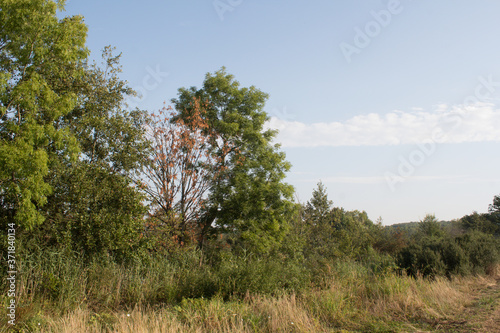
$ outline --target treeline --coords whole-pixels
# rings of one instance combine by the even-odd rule
[[[136,304],[176,303],[185,298],[221,296],[225,299],[244,296],[247,292],[270,293],[321,285],[332,266],[341,261],[353,261],[364,264],[374,275],[392,271],[425,277],[488,272],[498,260],[500,197],[495,197],[488,214],[472,214],[461,219],[452,233],[443,229],[434,217],[428,215],[413,234],[371,222],[366,213],[334,207],[321,182],[306,205],[293,202],[293,187],[283,181],[290,166],[278,145],[271,144],[276,133],[264,127],[268,117],[263,108],[268,95],[253,87],[243,87],[224,69],[206,75],[202,87],[181,88],[172,105],[153,113],[128,107],[126,100],[135,94],[120,77],[119,58],[109,46],[103,50],[102,64],[91,64],[85,42],[87,29],[80,16],[57,19],[56,11],[63,8],[64,1],[0,1],[0,229],[4,235],[15,225],[15,245],[20,281],[21,309],[48,298],[64,310],[86,301],[96,306],[132,306]],[[110,296],[109,290],[92,287],[115,280],[119,275],[121,291]],[[7,274],[6,255],[9,244],[4,236],[0,241],[2,277]],[[7,302],[4,292],[0,299]]]
[[[429,214],[420,222],[382,226],[380,222],[376,224],[369,220],[365,212],[345,211],[341,208],[332,207],[332,202],[327,199],[327,194],[323,184],[319,183],[318,188],[314,190],[312,199],[303,206],[300,220],[302,224],[300,234],[305,237],[303,250],[308,264],[350,259],[366,264],[376,272],[391,270],[414,277],[422,277],[433,278],[437,276],[445,276],[449,278],[455,275],[482,274],[492,273],[500,259],[500,196],[495,196],[487,214],[474,213],[450,222],[439,221],[434,215]]]
[[[500,196],[495,196],[493,202],[489,207],[489,212],[481,215],[476,212],[445,224],[441,223],[432,215],[427,215],[421,222],[416,225],[415,231],[411,233],[411,237],[406,237],[406,246],[396,254],[396,264],[412,276],[419,274],[425,277],[433,277],[437,275],[445,275],[449,277],[453,275],[478,274],[491,273],[498,261],[500,245],[498,238],[500,231]],[[392,235],[401,235],[400,230],[392,231]]]

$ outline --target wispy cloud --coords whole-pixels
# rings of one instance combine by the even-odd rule
[[[408,177],[407,182],[431,182],[442,181],[455,184],[467,184],[488,183],[496,183],[500,182],[500,178],[484,178],[465,175],[427,175],[423,176],[416,176]],[[333,177],[322,177],[320,181],[327,183],[360,185],[381,184],[386,183],[386,178],[382,176],[335,176]],[[316,177],[309,179],[302,179],[301,182],[310,182],[317,181]]]
[[[308,124],[302,122],[280,119],[272,116],[267,125],[269,128],[278,129],[279,133],[276,139],[283,147],[362,146],[392,145],[422,143],[432,141],[439,143],[454,143],[500,141],[500,110],[490,103],[479,103],[469,106],[449,106],[444,104],[437,106],[433,112],[426,112],[419,108],[413,108],[411,112],[395,111],[382,115],[374,113],[356,116],[344,122],[324,122]]]

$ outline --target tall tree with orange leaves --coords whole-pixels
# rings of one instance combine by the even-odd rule
[[[224,169],[220,162],[220,158],[212,153],[211,144],[221,141],[217,133],[210,129],[205,116],[206,105],[202,105],[199,100],[194,99],[189,103],[193,111],[185,119],[177,117],[177,113],[170,107],[165,107],[156,114],[152,115],[148,123],[148,129],[152,147],[152,154],[145,170],[147,180],[144,187],[155,208],[154,216],[157,223],[156,227],[161,227],[177,242],[182,244],[200,234],[199,221],[205,198],[213,180],[217,178]]]

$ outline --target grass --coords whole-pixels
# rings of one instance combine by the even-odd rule
[[[20,302],[17,312],[16,330],[20,332],[343,332],[409,332],[438,329],[442,323],[460,320],[458,313],[472,304],[484,307],[494,305],[495,297],[483,297],[479,302],[471,296],[493,284],[493,277],[466,277],[426,279],[414,279],[389,271],[377,274],[362,264],[351,262],[339,262],[332,264],[321,279],[316,281],[298,276],[302,283],[286,288],[286,274],[272,263],[257,262],[241,261],[231,258],[215,271],[199,265],[199,257],[186,253],[186,257],[168,260],[158,260],[126,267],[111,263],[96,263],[85,267],[56,256],[37,265],[33,262],[25,263],[18,288]],[[265,281],[266,277],[280,288],[273,288]],[[3,305],[0,314],[3,321],[6,317]],[[3,295],[2,304],[7,301]],[[3,328],[7,322],[0,322]]]

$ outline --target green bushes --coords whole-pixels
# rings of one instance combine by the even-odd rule
[[[423,245],[417,244],[413,244],[403,249],[398,255],[397,262],[398,266],[406,270],[406,272],[409,276],[416,277],[418,273],[425,277],[434,277],[437,275],[442,275],[445,271],[445,266],[441,257],[439,250],[433,249],[429,244]]]
[[[419,238],[403,249],[396,255],[396,263],[401,269],[405,270],[408,275],[415,277],[419,275],[432,278],[438,275],[444,275],[450,278],[451,276],[456,275],[477,274],[488,273],[500,259],[498,241],[491,235],[486,234],[479,231],[473,231],[455,238],[444,234],[437,236]]]
[[[478,231],[474,231],[457,238],[457,241],[466,254],[469,262],[471,272],[477,274],[486,273],[490,272],[494,265],[500,261],[500,245],[497,239],[492,235],[483,233]]]

